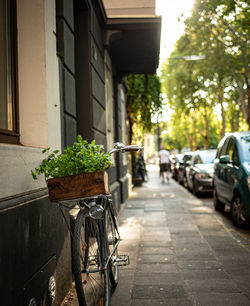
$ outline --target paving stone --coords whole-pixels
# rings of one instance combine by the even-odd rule
[[[126,283],[122,284],[119,282],[119,284],[112,295],[111,300],[111,306],[126,306],[130,305],[131,301],[132,283],[131,284]]]
[[[191,292],[204,293],[214,292],[213,293],[217,292],[219,293],[223,292],[225,293],[229,292],[232,293],[236,292],[240,292],[239,288],[237,288],[236,283],[229,279],[219,279],[217,278],[213,279],[207,278],[209,279],[189,280],[185,280],[185,284],[187,285],[188,289]]]
[[[177,239],[188,239],[190,238],[195,239],[199,239],[201,238],[200,233],[196,230],[192,231],[188,231],[186,232],[181,231],[171,232],[171,237],[174,242]]]
[[[214,231],[214,230],[216,231],[220,231],[222,227],[221,224],[220,224],[216,222],[212,222],[210,223],[198,224],[196,223],[197,226],[202,233],[205,232],[206,232],[211,229]]]
[[[178,264],[183,271],[183,269],[192,270],[219,270],[219,271],[223,269],[223,267],[221,263],[215,260],[190,260],[184,259],[182,260],[178,260]]]
[[[134,210],[128,209],[124,209],[122,213],[119,217],[119,225],[121,226],[125,224],[127,226],[133,222],[134,223],[141,223],[143,219],[144,211],[143,209],[132,209]]]
[[[169,225],[169,230],[171,234],[174,233],[182,232],[186,232],[190,231],[191,232],[197,230],[197,226],[193,224],[177,224],[173,225]]]
[[[205,233],[204,236],[205,238],[209,244],[213,247],[225,245],[225,248],[227,245],[230,246],[236,245],[237,242],[229,235],[228,234],[224,235],[220,235],[222,236],[216,234],[216,231],[212,232],[212,231]],[[225,234],[225,231],[224,232]]]
[[[170,233],[168,228],[164,229],[156,227],[155,229],[153,228],[148,228],[143,230],[141,237],[143,239],[147,238],[151,240],[153,237],[153,239],[157,239],[161,240],[162,239],[166,240],[166,239],[170,241],[171,240]]]
[[[238,293],[215,293],[211,292],[209,293],[196,295],[192,295],[191,297],[193,302],[193,305],[198,306],[248,306],[250,305],[250,301],[244,294]]]
[[[150,228],[150,227],[143,228],[143,232],[146,233],[150,233],[161,232],[166,233],[166,232],[170,233],[169,232],[168,226],[157,226],[159,227],[154,227]]]
[[[228,274],[225,273],[222,269],[212,270],[192,270],[184,269],[186,270],[182,270],[182,275],[184,280],[192,280],[217,279],[228,279],[230,278]]]
[[[173,299],[169,298],[164,298],[166,299],[134,299],[132,302],[131,306],[190,306],[192,305],[191,301],[187,298],[177,298]]]
[[[164,247],[168,247],[173,250],[174,249],[171,241],[165,240],[164,241],[160,240],[149,240],[145,238],[143,239],[141,239],[140,244],[139,243],[140,248],[144,248],[148,247],[146,248],[159,247],[157,248]]]
[[[126,209],[145,209],[145,203],[128,203],[130,204],[126,205]]]
[[[179,265],[170,263],[168,264],[157,263],[151,264],[139,264],[138,262],[136,269],[136,273],[142,273],[146,274],[161,273],[174,272],[178,272],[178,266]]]
[[[192,251],[193,252],[195,251],[201,253],[199,252],[211,253],[211,249],[208,245],[207,243],[203,242],[199,242],[195,243],[196,242],[192,243],[174,243],[175,245],[175,250],[178,255],[178,252],[184,252],[184,251],[188,252]]]
[[[221,262],[226,262],[224,263],[231,262],[236,262],[236,261],[241,265],[245,265],[243,264],[249,265],[250,259],[250,252],[245,252],[245,250],[240,251],[242,252],[225,252],[225,253],[218,256]]]
[[[190,249],[176,250],[176,253],[179,260],[186,259],[190,259],[205,260],[214,260],[215,258],[214,254],[208,249],[202,250],[194,248],[195,249]]]
[[[153,242],[157,242],[161,245],[166,244],[166,243],[171,241],[171,238],[169,236],[165,236],[159,237],[161,236],[147,235],[142,235],[141,240],[141,242],[146,242],[144,241],[151,242],[149,241]]]
[[[176,272],[168,272],[166,273],[159,273],[143,274],[141,273],[135,274],[134,283],[135,287],[137,285],[164,285],[162,284],[169,285],[183,285],[182,275],[180,273]]]
[[[144,254],[145,255],[163,255],[172,254],[174,253],[173,248],[169,247],[165,247],[161,246],[163,247],[139,247],[139,256]]]
[[[154,285],[138,285],[133,288],[132,297],[134,299],[138,298],[143,299],[157,299],[176,298],[185,297],[186,294],[184,289],[183,286],[177,285],[164,285],[160,286]]]
[[[250,274],[250,262],[248,261],[247,261],[228,260],[222,262],[224,268],[227,272],[228,273],[235,276],[248,275]]]
[[[176,256],[172,254],[162,255],[146,255],[140,254],[138,258],[138,263],[144,263],[142,264],[149,263],[176,263]]]
[[[233,280],[235,281],[237,285],[240,289],[241,290],[246,294],[249,299],[250,299],[250,273],[249,273],[245,275],[242,275],[238,276],[232,275]]]

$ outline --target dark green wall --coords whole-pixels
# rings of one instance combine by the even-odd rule
[[[56,277],[58,302],[66,293],[71,284],[71,245],[69,232],[59,208],[48,200],[47,191],[38,191],[30,194],[21,196],[0,202],[0,248],[1,252],[0,261],[0,281],[1,305],[8,306],[28,305],[31,298],[35,298],[38,302],[46,298],[49,278],[53,275]],[[66,220],[69,222],[69,215]],[[61,262],[63,265],[58,264]]]

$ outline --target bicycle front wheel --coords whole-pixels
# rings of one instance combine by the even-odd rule
[[[109,265],[110,269],[110,278],[112,287],[114,288],[117,286],[118,282],[118,266],[116,260],[117,259],[119,258],[118,251],[117,243],[119,242],[119,236],[117,228],[117,223],[116,218],[111,211],[111,209],[107,209],[105,212],[106,220],[106,226],[107,238],[108,244],[109,254],[112,254]]]
[[[75,225],[73,239],[73,252],[72,256],[73,266],[73,271],[75,279],[75,285],[80,306],[108,306],[110,302],[110,291],[109,268],[104,269],[104,259],[105,249],[101,237],[102,233],[101,226],[97,226],[99,221],[87,217],[84,211],[80,211],[75,222]]]

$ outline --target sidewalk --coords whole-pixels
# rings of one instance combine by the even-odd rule
[[[131,197],[124,205],[119,217],[120,233],[123,240],[119,246],[119,253],[130,255],[130,265],[119,269],[119,283],[112,297],[111,306],[154,306],[158,305],[183,306],[195,305],[214,306],[250,306],[250,243],[234,234],[221,220],[217,213],[173,180],[168,184],[162,184],[159,175],[159,168],[155,166],[148,166],[149,182],[140,187],[135,188]],[[63,305],[78,305],[75,291],[70,298],[71,302]]]
[[[149,166],[149,183],[143,183],[143,187],[135,188],[132,196],[126,203],[119,217],[120,232],[123,239],[119,248],[120,254],[130,254],[130,265],[126,267],[120,267],[119,282],[118,286],[112,297],[111,306],[147,306],[162,305],[181,306],[192,305],[245,306],[250,305],[250,243],[232,235],[213,209],[203,205],[201,201],[195,197],[173,180],[168,184],[161,184],[158,167]]]

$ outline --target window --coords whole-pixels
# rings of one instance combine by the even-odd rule
[[[194,156],[193,161],[194,166],[195,164],[199,163],[199,156]]]
[[[241,139],[241,143],[242,153],[243,161],[248,161],[249,163],[250,159],[250,135],[245,135],[247,136],[242,136]]]
[[[234,144],[234,141],[235,140],[231,139],[230,140],[227,147],[226,152],[225,156],[226,155],[229,155],[229,160],[232,161],[233,161]]]
[[[18,126],[17,118],[18,114],[16,94],[16,57],[16,9],[15,0],[0,0],[0,142],[19,143]]]
[[[218,157],[222,156],[227,154],[226,151],[227,146],[230,138],[227,138],[224,142],[222,148],[221,146],[220,150],[218,154]]]
[[[237,148],[236,143],[234,143],[233,158],[233,162],[235,165],[239,165],[239,156]]]

